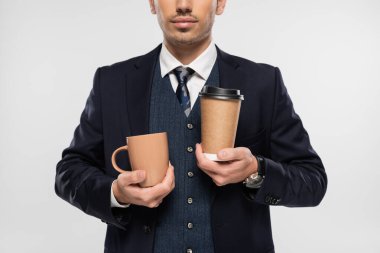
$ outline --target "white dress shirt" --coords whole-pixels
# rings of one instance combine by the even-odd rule
[[[198,95],[201,90],[205,84],[209,76],[216,61],[217,57],[217,52],[216,47],[213,41],[212,41],[205,51],[189,64],[188,65],[184,65],[171,54],[163,42],[159,58],[161,73],[161,77],[164,78],[168,73],[172,87],[175,93],[178,86],[178,81],[173,71],[176,68],[181,66],[186,67],[192,68],[195,72],[188,80],[187,85],[190,95],[191,108],[192,109],[198,98]],[[111,207],[120,207],[125,208],[130,205],[120,205],[117,201],[114,195],[111,186]]]
[[[217,56],[217,52],[215,44],[212,41],[206,50],[193,61],[189,65],[184,65],[179,61],[172,55],[164,44],[163,45],[161,51],[159,61],[160,59],[161,77],[164,78],[168,73],[170,79],[171,85],[175,93],[178,86],[178,81],[173,71],[176,68],[181,66],[186,67],[192,68],[195,72],[188,80],[187,85],[190,95],[191,109],[193,107],[198,97],[199,93],[205,84],[209,76],[216,61]]]

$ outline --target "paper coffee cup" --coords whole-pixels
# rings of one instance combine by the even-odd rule
[[[205,157],[214,161],[218,161],[217,154],[221,149],[234,147],[235,140],[241,104],[241,101],[244,100],[244,96],[240,94],[240,90],[232,89],[227,89],[210,86],[204,86],[199,94],[201,105],[201,141],[202,147]]]

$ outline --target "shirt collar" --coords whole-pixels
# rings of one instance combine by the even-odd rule
[[[217,52],[216,47],[213,40],[203,53],[197,57],[194,61],[187,65],[184,65],[179,61],[171,54],[163,42],[162,47],[160,54],[159,61],[160,59],[161,76],[163,77],[169,73],[175,68],[180,66],[189,67],[193,69],[202,79],[206,80],[210,74],[213,67],[215,63],[217,56]]]

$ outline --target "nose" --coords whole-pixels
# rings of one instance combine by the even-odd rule
[[[192,0],[177,0],[177,5],[176,10],[177,14],[181,15],[185,15],[191,13],[192,11]]]

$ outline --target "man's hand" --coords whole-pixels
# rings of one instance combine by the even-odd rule
[[[245,180],[249,175],[256,173],[258,168],[257,161],[248,148],[243,147],[231,148],[227,148],[220,151],[217,155],[219,159],[224,161],[218,162],[212,161],[204,157],[202,148],[200,144],[196,144],[196,155],[198,167],[204,171],[208,175],[209,175],[217,186],[223,186],[228,184],[241,182]]]
[[[166,175],[162,182],[152,187],[144,188],[141,187],[137,184],[145,180],[146,175],[145,171],[141,170],[129,171],[119,174],[118,178],[113,182],[112,186],[112,190],[117,201],[122,204],[132,204],[154,208],[159,206],[163,199],[165,197],[173,190],[175,186],[174,167],[170,164],[166,173]]]

